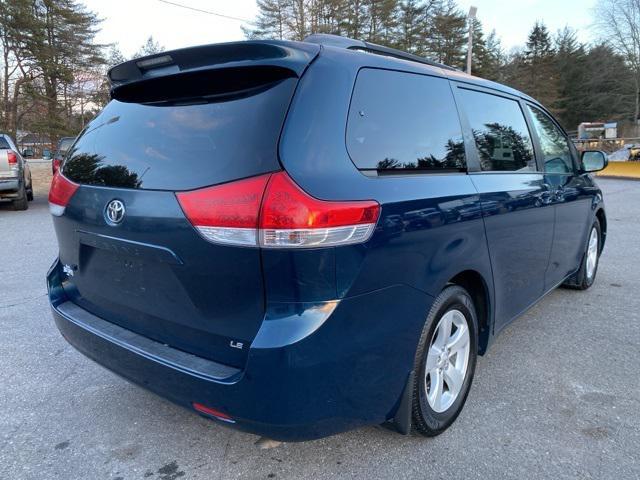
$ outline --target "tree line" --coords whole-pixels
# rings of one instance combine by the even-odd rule
[[[95,41],[102,21],[78,0],[0,0],[0,130],[15,137],[18,130],[43,134],[53,141],[63,136],[77,134],[109,99],[109,86],[105,76],[108,68],[126,59],[116,45],[101,45]],[[552,110],[567,130],[573,131],[581,121],[612,120],[634,125],[640,113],[640,2],[636,0],[598,0],[595,20],[598,26],[593,43],[586,44],[579,41],[575,30],[568,27],[551,33],[541,21],[532,25],[526,45],[506,51],[495,31],[486,32],[480,19],[473,20],[473,74],[515,87],[539,100]],[[466,15],[453,0],[257,0],[259,12],[255,24],[244,30],[247,38],[269,38],[301,40],[311,33],[330,33],[364,40],[399,49],[463,69],[467,53],[468,25]],[[156,53],[164,49],[150,37],[134,56]],[[638,135],[637,130],[629,128],[627,135]]]
[[[15,139],[19,130],[40,134],[54,142],[62,136],[76,135],[109,99],[109,87],[105,77],[109,67],[126,60],[116,45],[103,45],[96,42],[95,37],[99,31],[101,20],[81,3],[74,0],[0,0],[0,132],[7,132]],[[134,56],[139,56],[158,52],[164,49],[150,37]]]
[[[531,28],[526,45],[506,52],[495,31],[486,32],[480,19],[473,20],[472,74],[515,87],[539,100],[554,113],[567,130],[575,131],[579,123],[585,121],[618,121],[633,125],[638,117],[638,59],[617,41],[621,36],[610,30],[615,12],[620,11],[620,25],[632,12],[637,0],[599,0],[598,18],[609,18],[605,24],[599,23],[601,33],[591,45],[578,42],[576,31],[568,27],[552,34],[542,22],[536,22]],[[469,26],[466,15],[453,0],[257,0],[259,12],[255,26],[244,30],[248,38],[262,38],[300,40],[312,33],[327,33],[346,36],[404,50],[461,69],[465,67]],[[640,22],[640,12],[636,6],[635,22]],[[639,35],[626,34],[626,37],[640,39]],[[635,129],[629,128],[630,134],[637,135]]]

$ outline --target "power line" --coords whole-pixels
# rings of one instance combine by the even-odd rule
[[[254,22],[246,19],[232,16],[218,13],[193,7],[186,5],[166,0],[157,0],[160,2],[174,6],[193,11],[197,12],[215,16],[231,20],[238,21],[251,24],[255,24]]]

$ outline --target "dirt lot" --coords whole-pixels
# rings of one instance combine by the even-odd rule
[[[51,166],[51,162],[35,161],[31,161],[29,164],[31,170],[34,189],[34,194],[37,196],[47,196],[52,177]]]

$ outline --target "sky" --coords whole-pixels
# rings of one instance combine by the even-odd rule
[[[488,33],[495,29],[506,51],[525,44],[529,33],[535,21],[539,20],[545,23],[550,32],[554,33],[568,25],[577,30],[579,40],[588,44],[593,37],[594,32],[591,27],[594,18],[592,12],[597,0],[458,0],[457,2],[464,11],[468,12],[470,5],[478,7],[477,18],[482,22],[484,31]]]
[[[151,34],[166,50],[194,45],[245,39],[241,27],[244,22],[188,10],[164,3],[160,0],[83,0],[86,6],[103,19],[102,30],[96,40],[101,43],[117,43],[125,56],[132,56]],[[542,20],[552,33],[568,25],[579,30],[579,40],[588,43],[594,32],[590,26],[593,22],[592,9],[597,0],[458,0],[458,4],[466,12],[471,4],[478,8],[477,16],[482,22],[487,33],[495,29],[506,50],[523,45],[535,20]],[[243,19],[254,20],[257,14],[256,0],[172,0],[185,5]]]

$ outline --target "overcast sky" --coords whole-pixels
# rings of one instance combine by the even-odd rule
[[[103,19],[102,30],[97,40],[102,43],[117,43],[125,55],[133,55],[151,34],[166,50],[192,45],[238,40],[245,38],[240,27],[243,22],[188,10],[163,3],[159,0],[83,0],[88,7]],[[594,33],[589,27],[592,22],[592,10],[595,0],[458,0],[458,4],[466,11],[471,4],[478,6],[478,17],[483,23],[486,32],[495,29],[507,50],[523,44],[535,20],[542,20],[552,32],[569,25],[579,30],[581,41],[588,42]],[[256,0],[173,0],[174,2],[242,19],[253,20],[257,13]]]

